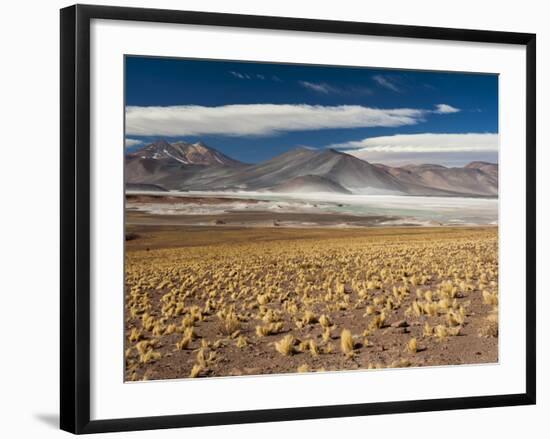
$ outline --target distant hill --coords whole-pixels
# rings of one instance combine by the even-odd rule
[[[228,190],[251,191],[350,193],[365,194],[429,195],[446,196],[496,196],[498,192],[498,165],[485,162],[473,162],[462,168],[449,168],[439,165],[427,164],[392,167],[381,164],[373,164],[349,154],[331,149],[318,150],[305,148],[297,148],[257,164],[247,164],[234,159],[202,143],[168,142],[160,140],[126,156],[126,185],[156,185],[169,190],[200,190],[219,191]]]
[[[297,177],[310,176],[322,177],[352,192],[375,193],[402,193],[406,190],[399,181],[389,174],[366,162],[344,153],[333,150],[314,150],[303,148],[297,148],[258,164],[238,169],[229,176],[215,180],[209,183],[213,188],[230,188],[242,190],[257,190],[269,188],[282,184]]]
[[[160,140],[127,155],[125,160],[126,184],[156,184],[168,189],[185,189],[189,186],[200,186],[203,181],[208,182],[215,178],[226,175],[236,168],[242,167],[247,165],[231,158],[216,150],[200,142],[193,144],[183,142],[169,143],[164,140]]]
[[[176,142],[171,144],[164,140],[160,140],[151,144],[128,155],[128,157],[134,157],[156,159],[171,159],[185,165],[207,165],[238,166],[244,164],[233,159],[214,149],[207,146],[201,142],[191,144],[182,141]]]
[[[498,195],[498,165],[484,162],[473,162],[463,167],[454,167],[448,168],[441,165],[426,164],[416,165],[408,165],[400,167],[393,167],[377,164],[378,167],[385,170],[403,183],[412,186],[419,186],[452,194],[457,195],[494,196]]]
[[[492,176],[496,179],[498,180],[498,165],[493,163],[486,162],[480,161],[474,161],[465,166],[465,168],[473,169],[477,169],[483,172]]]
[[[308,175],[304,176],[295,177],[285,182],[267,189],[272,192],[287,193],[334,193],[351,194],[351,192],[339,184],[327,178],[315,175]]]

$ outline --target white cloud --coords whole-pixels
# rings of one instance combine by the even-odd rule
[[[372,94],[372,90],[369,88],[361,86],[348,86],[343,88],[334,86],[323,82],[297,81],[301,86],[312,91],[323,94],[361,95],[368,95]]]
[[[459,109],[446,104],[438,104],[437,106],[436,104],[436,109],[434,112],[438,114],[447,114],[460,112],[461,110]]]
[[[313,91],[324,94],[335,93],[339,92],[339,90],[325,83],[314,83],[306,81],[299,81],[299,84],[305,88],[306,88]]]
[[[375,127],[396,127],[416,124],[422,121],[425,115],[431,111],[410,108],[382,109],[353,105],[332,106],[257,104],[229,105],[215,107],[193,106],[142,107],[130,106],[126,107],[126,131],[127,135],[168,136],[184,136],[214,134],[235,136],[258,135],[273,135],[281,132],[344,128]]]
[[[498,151],[498,134],[490,133],[437,134],[433,133],[424,133],[422,134],[408,134],[367,138],[362,140],[330,145],[330,147],[367,153],[372,152],[396,153],[413,152],[421,153],[432,152],[463,152],[486,151]]]
[[[238,79],[247,80],[254,79],[265,80],[266,76],[262,74],[251,74],[243,72],[233,71],[229,71],[228,73],[234,77]],[[275,82],[275,77],[273,79]]]
[[[131,147],[139,145],[143,143],[141,140],[136,139],[126,138],[125,141],[125,147]]]
[[[371,78],[381,86],[396,92],[400,92],[400,90],[398,86],[394,83],[393,79],[390,78],[386,76],[380,75],[376,75]]]
[[[250,79],[250,77],[248,74],[242,73],[235,71],[229,71],[230,74],[235,77],[239,79]]]
[[[363,160],[397,166],[414,163],[436,163],[448,166],[462,166],[474,160],[498,162],[498,134],[486,133],[442,134],[424,133],[419,134],[395,135],[369,138],[357,141],[333,145],[331,147],[340,149]]]

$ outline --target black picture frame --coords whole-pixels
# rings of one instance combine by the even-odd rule
[[[74,5],[61,10],[60,30],[61,132],[61,222],[61,278],[60,422],[61,429],[77,434],[166,428],[356,416],[536,404],[536,341],[535,337],[536,275],[536,204],[535,170],[536,150],[536,38],[535,34],[352,22],[185,11],[83,5]],[[521,45],[526,47],[526,146],[527,150],[526,239],[526,358],[525,393],[487,396],[292,408],[217,413],[188,414],[120,419],[90,420],[90,137],[90,23],[92,19],[120,20],[298,31],[473,42]]]

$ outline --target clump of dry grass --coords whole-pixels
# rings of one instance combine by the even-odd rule
[[[446,314],[447,323],[452,327],[463,325],[465,320],[463,315],[458,312],[455,312],[451,310]]]
[[[368,326],[368,329],[373,330],[375,330],[380,328],[384,326],[386,320],[386,316],[384,312],[380,314],[375,316],[371,321]]]
[[[157,322],[153,328],[152,333],[153,336],[158,337],[162,336],[164,333],[165,329],[164,325],[160,322]]]
[[[438,315],[438,311],[441,309],[445,309],[448,307],[447,304],[448,302],[444,299],[443,299],[436,303],[431,302],[433,303],[428,302],[421,305],[421,309],[423,313],[428,315],[429,316],[433,317]]]
[[[446,340],[449,335],[449,332],[447,327],[443,325],[438,325],[434,328],[434,332],[439,341],[443,341]]]
[[[176,332],[177,331],[177,327],[176,325],[172,323],[173,324],[169,324],[166,328],[163,335],[170,335]]]
[[[199,377],[199,376],[203,370],[203,366],[202,366],[199,364],[195,364],[192,368],[192,369],[189,376],[191,378],[195,378]]]
[[[298,342],[297,349],[300,352],[305,352],[309,350],[309,340],[303,340]]]
[[[264,337],[270,335],[274,335],[280,333],[283,329],[284,325],[281,321],[276,323],[271,323],[267,325],[263,326],[256,326],[256,332],[257,336],[262,337]]]
[[[310,367],[306,364],[304,363],[297,368],[297,372],[302,373],[310,372],[311,371]]]
[[[350,331],[346,329],[343,329],[340,336],[340,346],[343,353],[349,356],[354,354],[354,350],[355,344],[353,338],[353,337]]]
[[[488,291],[484,290],[482,293],[483,299],[484,304],[495,306],[499,305],[498,304],[498,294],[496,293],[491,293]]]
[[[285,356],[289,356],[293,355],[294,351],[294,348],[295,340],[293,336],[289,334],[279,341],[275,343],[275,347],[278,352]]]
[[[375,313],[376,309],[373,305],[369,305],[367,306],[366,307],[364,317],[371,315]]]
[[[498,317],[498,312],[493,312],[485,318],[483,323],[479,330],[478,335],[482,337],[498,337],[499,332]]]
[[[461,335],[462,327],[463,326],[457,326],[453,327],[447,328],[447,331],[450,336],[457,336]]]
[[[213,350],[214,349],[218,349],[221,347],[226,345],[227,344],[227,340],[226,338],[222,338],[215,341],[214,342],[212,345]]]
[[[140,351],[140,355],[139,360],[140,362],[146,364],[144,363],[154,362],[161,358],[162,356],[161,352],[154,351],[152,347],[150,347],[143,351]]]
[[[314,339],[310,339],[308,344],[309,352],[310,352],[312,356],[318,356],[320,352],[319,353],[319,348],[317,344]]]
[[[158,352],[152,350],[140,355],[140,357],[139,361],[144,364],[157,361],[157,360],[161,358],[162,355]]]
[[[155,326],[156,323],[154,317],[147,314],[143,314],[142,319],[142,324],[143,328],[147,331],[152,331]]]
[[[402,358],[392,362],[389,366],[391,368],[401,368],[408,367],[412,366],[412,364],[409,360]]]
[[[458,292],[458,288],[455,287],[451,281],[445,281],[447,282],[443,282],[440,286],[439,293],[441,297],[446,297],[450,299],[454,298],[457,296]]]
[[[192,341],[194,337],[194,331],[192,327],[186,329],[181,339],[176,344],[177,351],[178,350],[180,350],[187,349]]]
[[[223,335],[235,337],[238,335],[238,332],[241,328],[241,324],[239,320],[234,312],[230,312],[220,318],[219,332]]]
[[[306,310],[302,318],[302,324],[305,325],[312,324],[317,322],[317,319],[312,311]]]
[[[270,298],[269,294],[261,294],[257,296],[257,300],[260,305],[266,305],[269,303],[270,299]]]
[[[281,320],[281,316],[280,313],[275,311],[271,309],[269,309],[262,318],[263,322],[267,324],[275,322],[279,322]]]
[[[324,342],[328,342],[332,337],[331,332],[331,328],[329,327],[325,327],[322,334],[322,338]]]
[[[417,342],[416,338],[411,338],[407,344],[407,350],[411,353],[416,353],[418,349]]]
[[[319,321],[320,325],[324,328],[328,328],[332,326],[332,323],[330,319],[327,315],[324,314],[319,317]]]
[[[129,336],[129,341],[132,342],[136,342],[140,340],[143,336],[142,331],[134,327],[131,332]]]
[[[236,346],[239,348],[243,348],[247,346],[248,344],[246,337],[245,337],[241,335],[236,339]]]
[[[195,322],[194,318],[190,315],[186,315],[186,316],[182,318],[181,322],[180,331],[182,331],[182,332],[187,328],[189,328],[193,326]]]

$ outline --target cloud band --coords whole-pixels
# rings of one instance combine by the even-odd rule
[[[327,129],[373,127],[397,127],[416,124],[424,120],[425,116],[434,110],[428,110],[407,108],[383,109],[354,105],[329,106],[305,105],[248,104],[250,105],[229,105],[210,107],[189,105],[160,107],[156,106],[146,107],[130,106],[126,107],[126,134],[138,136],[169,136],[214,135],[245,136],[250,135],[265,136],[283,132]]]

